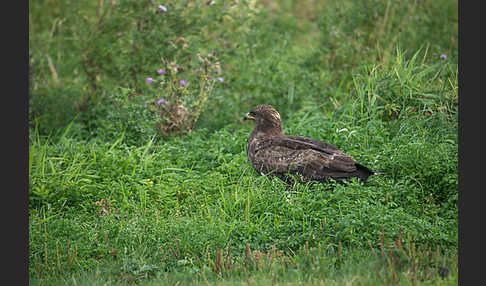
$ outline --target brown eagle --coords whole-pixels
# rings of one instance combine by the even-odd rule
[[[286,174],[293,174],[303,182],[316,181],[322,182],[331,178],[340,181],[354,177],[359,178],[361,182],[366,181],[369,176],[376,173],[368,168],[358,163],[350,156],[344,153],[334,146],[317,140],[301,136],[287,136],[282,133],[282,123],[280,115],[272,106],[265,104],[257,106],[244,116],[244,120],[251,120],[255,121],[255,125],[248,142],[247,153],[248,158],[252,165],[259,174],[264,175],[276,176],[287,182],[293,180]]]

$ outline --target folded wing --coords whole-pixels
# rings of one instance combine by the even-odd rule
[[[330,177],[337,178],[361,177],[355,160],[350,156],[344,153],[334,146],[317,140],[300,136],[279,136],[266,139],[262,139],[255,150],[252,160],[257,170],[263,173],[273,173],[279,176],[285,173],[289,173],[299,175],[304,181],[315,180],[322,180]]]

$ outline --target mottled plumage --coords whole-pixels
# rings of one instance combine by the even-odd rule
[[[297,176],[302,182],[315,181],[324,181],[330,178],[337,180],[349,179],[353,177],[357,177],[362,181],[366,181],[369,176],[375,173],[366,167],[357,163],[352,157],[344,153],[334,146],[317,140],[301,136],[287,136],[282,133],[282,122],[279,114],[272,106],[264,104],[253,108],[250,112],[245,115],[245,119],[254,120],[255,124],[248,143],[247,152],[248,159],[257,172],[262,175],[274,175],[288,182],[288,174],[292,174]]]

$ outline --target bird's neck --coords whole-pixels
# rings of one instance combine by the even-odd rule
[[[251,136],[251,137],[255,138],[256,137],[266,137],[266,138],[285,135],[282,133],[282,129],[281,125],[277,126],[271,125],[273,126],[256,126],[253,130]]]

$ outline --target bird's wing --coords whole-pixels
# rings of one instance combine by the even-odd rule
[[[342,160],[349,161],[355,163],[354,159],[340,150],[336,147],[328,143],[322,142],[318,140],[301,136],[281,136],[272,138],[272,144],[276,146],[285,146],[297,150],[301,150],[310,149],[318,151],[329,156],[338,156]]]
[[[275,170],[278,172],[296,172],[303,175],[309,174],[315,177],[324,176],[324,173],[335,172],[352,172],[356,170],[355,161],[351,156],[347,155],[332,145],[308,138],[307,141],[300,139],[306,137],[299,137],[279,136],[266,139],[260,142],[257,152],[260,159],[258,163],[265,167],[267,171]]]
[[[302,136],[286,136],[286,138],[303,142],[309,143],[314,145],[321,149],[326,150],[340,152],[342,153],[338,148],[328,143],[324,142],[314,139]]]

